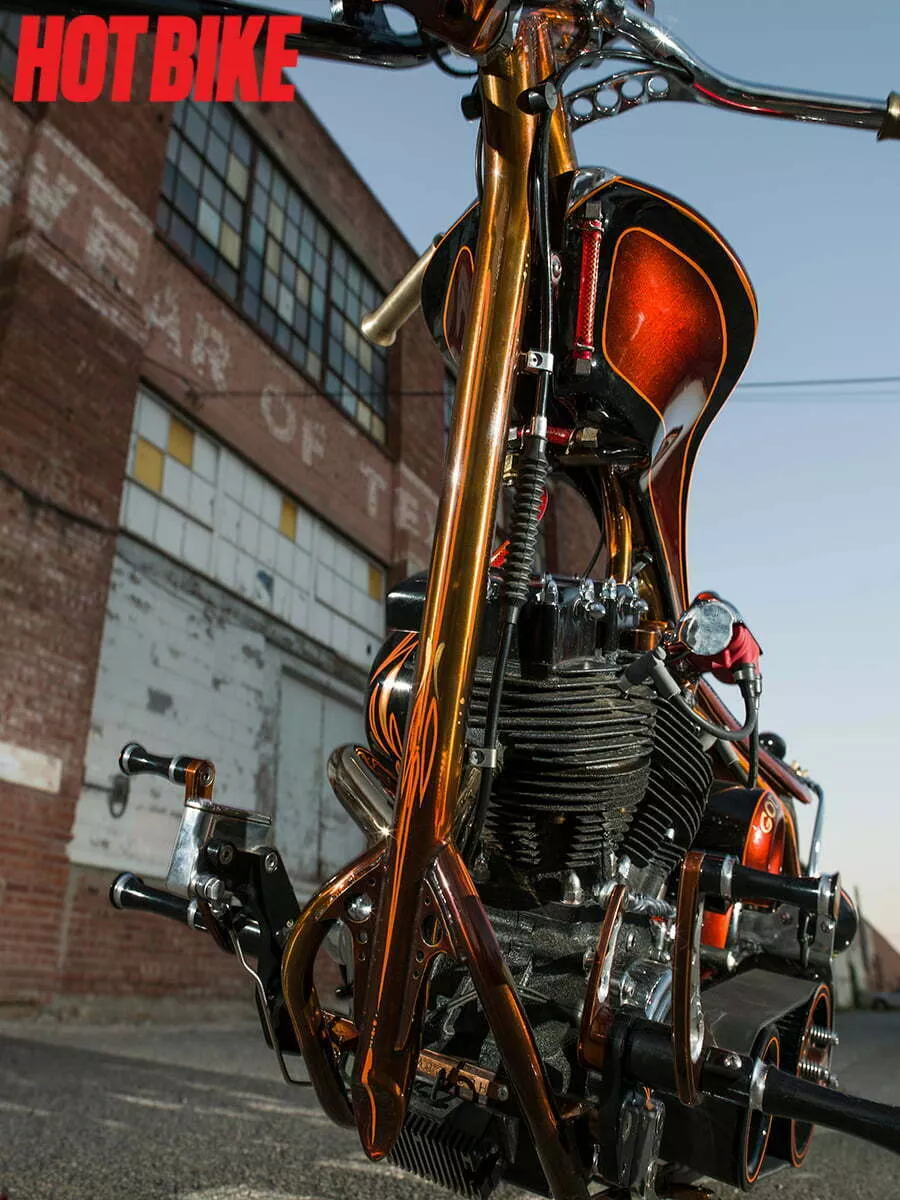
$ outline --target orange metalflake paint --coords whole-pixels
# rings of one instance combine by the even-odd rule
[[[616,246],[608,295],[604,333],[604,349],[611,367],[650,403],[662,418],[670,402],[687,383],[700,379],[707,397],[712,390],[725,357],[725,328],[721,305],[710,282],[700,268],[673,246],[647,231],[635,228],[625,231]]]

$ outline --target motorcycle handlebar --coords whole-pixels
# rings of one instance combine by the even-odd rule
[[[650,13],[622,0],[604,0],[593,12],[600,28],[609,38],[624,37],[646,55],[650,65],[672,73],[665,76],[671,91],[651,98],[689,101],[761,115],[808,122],[874,130],[880,139],[900,138],[900,94],[891,92],[886,102],[766,86],[732,78],[713,69],[656,21]],[[615,59],[615,48],[610,48],[607,56]]]

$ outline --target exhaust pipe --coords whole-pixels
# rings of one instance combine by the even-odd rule
[[[349,744],[335,749],[329,757],[327,769],[328,778],[334,792],[341,804],[364,834],[369,844],[373,845],[385,838],[392,828],[392,800],[374,773],[364,762],[362,748]]]

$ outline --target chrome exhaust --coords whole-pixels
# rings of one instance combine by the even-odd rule
[[[386,837],[392,826],[392,800],[375,775],[363,761],[361,748],[350,744],[336,748],[329,757],[327,769],[328,778],[336,797],[366,837],[369,844],[373,845]]]

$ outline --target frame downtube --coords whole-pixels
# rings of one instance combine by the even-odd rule
[[[423,882],[440,848],[450,840],[462,765],[469,699],[485,592],[487,566],[525,306],[530,257],[529,164],[537,120],[521,111],[515,102],[525,89],[538,81],[538,18],[522,20],[513,47],[493,57],[479,72],[484,109],[484,195],[477,250],[472,308],[468,325],[431,563],[415,681],[413,686],[397,798],[371,959],[365,1010],[353,1081],[354,1108],[362,1145],[369,1157],[377,1160],[389,1153],[403,1125],[419,1050],[419,1017],[425,990],[414,992],[415,1014],[403,1011],[411,1002],[405,985],[411,974],[414,941],[421,912]]]

